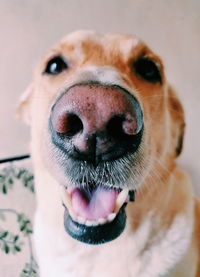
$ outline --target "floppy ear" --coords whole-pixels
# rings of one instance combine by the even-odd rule
[[[21,120],[23,120],[26,124],[30,125],[31,120],[30,109],[30,105],[33,92],[33,84],[31,83],[27,88],[20,98],[16,113],[16,117]]]
[[[171,86],[169,86],[168,92],[168,96],[169,112],[171,119],[171,126],[172,124],[171,130],[173,146],[174,152],[176,157],[180,155],[182,151],[184,138],[185,122],[184,115],[184,111],[182,105],[175,92]]]

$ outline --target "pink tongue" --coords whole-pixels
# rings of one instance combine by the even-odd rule
[[[72,191],[71,196],[72,202],[72,206],[74,211],[77,215],[90,220],[96,220],[99,218],[104,218],[114,211],[117,195],[118,197],[118,192],[114,190],[110,190],[102,188],[103,187],[98,187],[93,193],[89,201],[81,190],[77,188]]]

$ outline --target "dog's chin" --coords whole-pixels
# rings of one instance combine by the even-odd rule
[[[102,244],[113,240],[120,236],[124,229],[126,224],[126,223],[125,203],[124,205],[120,210],[112,222],[106,223],[102,225],[94,226],[88,226],[84,224],[81,224],[73,220],[71,216],[69,214],[67,209],[65,209],[64,216],[64,224],[66,232],[73,238],[81,242],[89,244]]]
[[[85,188],[79,188],[77,187],[68,189],[63,187],[62,197],[64,209],[64,224],[66,232],[73,238],[84,243],[91,244],[102,244],[113,240],[120,236],[126,225],[126,216],[125,207],[129,201],[134,201],[135,197],[135,191],[130,191],[127,189],[118,189],[100,186],[89,190]]]

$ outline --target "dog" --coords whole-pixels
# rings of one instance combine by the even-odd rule
[[[37,202],[37,208],[35,218],[34,237],[35,245],[41,277],[105,277],[109,276],[122,277],[200,277],[199,244],[200,223],[200,209],[199,200],[194,197],[191,183],[188,175],[177,167],[176,160],[182,150],[185,123],[183,108],[174,90],[167,81],[161,59],[143,42],[135,36],[118,34],[101,34],[91,31],[78,31],[68,35],[50,50],[42,60],[35,72],[34,79],[21,98],[18,113],[20,117],[31,126],[31,150],[34,167]]]

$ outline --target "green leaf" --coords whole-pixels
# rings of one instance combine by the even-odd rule
[[[17,175],[16,174],[16,178],[20,179],[21,177],[25,172],[25,170],[24,169],[20,169]]]
[[[25,229],[26,225],[23,223],[20,227],[20,231],[23,232]]]
[[[16,242],[19,238],[19,236],[17,235],[15,236],[14,237],[13,242]]]
[[[3,184],[2,186],[2,190],[3,194],[7,194],[7,189],[6,184]]]
[[[8,254],[10,250],[9,246],[5,243],[3,249],[6,254]]]
[[[9,178],[8,180],[8,184],[13,184],[13,179]]]
[[[21,249],[19,246],[15,245],[14,248],[18,253],[19,251],[20,253]]]
[[[23,214],[18,214],[17,219],[18,222],[21,222],[23,218]]]
[[[0,234],[0,239],[1,239],[5,238],[8,234],[8,232],[6,231]]]

